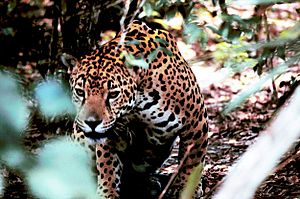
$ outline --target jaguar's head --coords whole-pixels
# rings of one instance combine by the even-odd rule
[[[105,60],[99,61],[97,56],[86,57],[79,62],[75,59],[68,63],[73,63],[74,66],[71,71],[70,75],[70,83],[72,91],[72,99],[77,109],[76,124],[81,129],[82,129],[86,137],[96,140],[109,136],[109,131],[114,125],[117,119],[121,116],[129,112],[134,106],[136,100],[137,86],[133,77],[128,74],[120,65],[121,64],[110,60],[104,61]]]

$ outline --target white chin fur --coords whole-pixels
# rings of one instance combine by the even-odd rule
[[[98,125],[95,129],[95,132],[100,133],[100,134],[105,132],[107,129],[104,129],[102,124]]]
[[[88,144],[92,145],[99,144],[104,144],[106,142],[107,138],[95,139],[87,138],[88,142]]]

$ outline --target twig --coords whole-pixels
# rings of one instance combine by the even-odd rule
[[[262,14],[265,27],[266,34],[267,38],[267,42],[270,42],[270,32],[269,27],[268,20],[266,12],[266,10],[265,8],[263,15]],[[266,64],[268,68],[268,64],[272,70],[274,67],[273,63],[274,57],[274,53],[272,53],[270,57],[267,61]],[[274,78],[272,78],[272,83],[273,95],[277,101],[278,96]]]
[[[126,36],[125,27],[124,23],[128,13],[130,6],[131,0],[124,0],[125,8],[124,7],[124,12],[121,18],[120,23],[120,30],[121,34],[119,43],[117,47],[123,45],[124,41]]]
[[[161,193],[158,199],[162,199],[169,188],[173,182],[175,178],[178,174],[179,171],[182,167],[184,162],[189,154],[191,149],[194,145],[195,144],[192,144],[188,146],[183,158],[180,163],[177,167],[177,168],[170,178],[170,179],[164,189]]]
[[[297,152],[297,153],[290,156],[284,161],[277,166],[273,171],[273,173],[275,173],[281,170],[292,161],[298,159],[296,158],[300,158],[300,151]]]
[[[121,3],[123,0],[118,0],[114,2],[107,5],[106,8],[107,9],[111,7],[113,7]]]
[[[216,184],[212,187],[208,193],[206,193],[206,194],[203,198],[203,199],[207,199],[212,197],[211,196],[218,187],[224,182],[224,177],[223,179],[217,182],[217,184]]]
[[[122,33],[120,39],[118,46],[119,46],[123,45],[126,35],[125,29],[125,25],[124,23],[126,19],[128,12],[130,8],[130,6],[131,0],[124,0],[125,7],[124,12],[120,21],[120,32]],[[136,15],[137,15],[139,11],[142,7],[146,1],[147,0],[142,0],[139,5],[138,7],[133,14],[129,22],[130,24],[134,19]]]
[[[138,7],[135,11],[130,20],[130,22],[132,22],[138,13],[139,11],[145,3],[146,1],[147,0],[142,0]]]
[[[300,157],[300,151],[297,152],[297,153],[290,156],[284,161],[277,166],[277,167],[273,169],[272,173],[275,173],[281,170],[292,161],[295,160]],[[261,187],[266,184],[269,183],[265,181],[265,182],[261,184]]]

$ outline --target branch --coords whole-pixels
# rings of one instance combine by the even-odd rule
[[[182,159],[180,163],[177,167],[177,168],[170,178],[167,184],[164,189],[161,193],[158,199],[162,199],[169,188],[173,182],[175,178],[178,174],[179,170],[183,167],[183,164],[190,153],[191,148],[195,145],[193,144],[192,144],[188,146],[183,158]]]
[[[125,25],[124,23],[128,14],[128,12],[130,8],[130,6],[131,0],[124,0],[125,7],[124,10],[124,14],[123,14],[121,19],[120,22],[120,32],[122,33],[121,36],[118,46],[119,46],[123,45],[126,35],[125,29]],[[141,2],[140,2],[138,7],[137,8],[130,19],[129,23],[131,23],[134,19],[138,13],[139,11],[145,3],[147,1],[145,0],[141,0]]]
[[[252,198],[257,188],[262,182],[272,171],[283,154],[288,151],[300,135],[300,103],[299,105],[300,97],[300,88],[298,87],[291,99],[289,105],[283,108],[267,130],[259,136],[256,142],[245,153],[227,176],[221,188],[213,198],[214,199],[248,199]]]

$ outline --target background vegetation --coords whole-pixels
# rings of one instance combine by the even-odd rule
[[[51,133],[61,136],[70,133],[70,122],[74,112],[66,86],[68,78],[66,71],[62,66],[60,56],[65,52],[79,57],[110,39],[130,21],[137,18],[148,22],[150,26],[162,28],[169,30],[178,38],[179,46],[184,46],[184,56],[189,58],[191,63],[208,61],[223,71],[223,79],[250,69],[260,76],[259,80],[252,83],[236,95],[224,108],[222,112],[225,116],[270,82],[272,95],[277,104],[276,109],[283,105],[298,85],[298,76],[296,75],[282,81],[276,86],[275,79],[292,70],[291,66],[297,65],[300,57],[299,37],[300,33],[299,14],[299,3],[293,1],[263,0],[238,0],[234,1],[216,0],[209,1],[199,0],[160,0],[156,1],[148,0],[129,0],[109,1],[104,0],[88,1],[56,0],[5,0],[0,2],[0,145],[0,155],[3,168],[10,168],[24,177],[33,195],[40,198],[67,198],[94,197],[95,184],[88,169],[90,161],[80,147],[63,138],[39,144],[43,148],[30,154],[26,148],[26,133],[32,130],[32,120],[37,123],[41,131],[47,132],[57,123],[62,122],[66,128]],[[0,176],[0,195],[5,193],[3,178]],[[66,162],[72,162],[72,168],[66,168]],[[284,92],[278,92],[281,87],[285,88]],[[279,5],[284,7],[278,13]],[[81,172],[83,176],[73,175]]]

